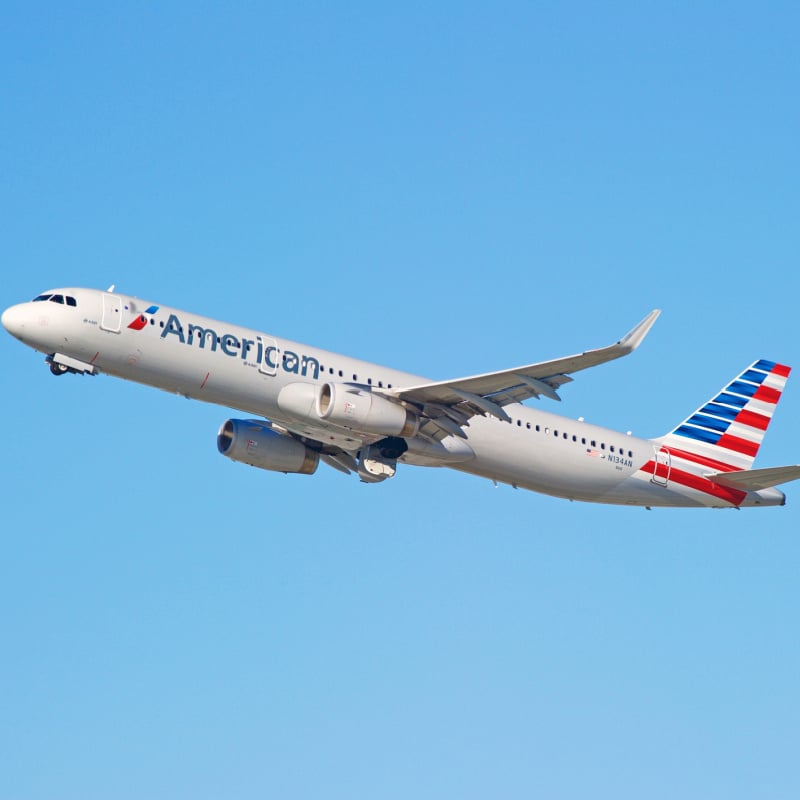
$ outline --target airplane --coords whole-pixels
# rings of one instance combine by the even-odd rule
[[[655,309],[615,344],[570,356],[452,380],[435,381],[120,293],[108,289],[56,288],[3,311],[1,324],[22,343],[45,354],[52,374],[111,375],[243,412],[249,418],[225,420],[217,435],[218,452],[232,460],[270,471],[312,475],[321,463],[371,484],[394,477],[399,464],[450,468],[501,483],[570,500],[629,506],[734,508],[785,505],[785,495],[775,486],[800,478],[800,465],[754,469],[752,465],[790,373],[790,367],[763,358],[750,364],[712,398],[666,435],[648,440],[523,405],[530,398],[560,401],[558,392],[579,371],[628,355],[638,348],[661,312]]]

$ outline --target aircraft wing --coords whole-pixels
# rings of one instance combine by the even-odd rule
[[[510,419],[502,406],[542,395],[560,401],[557,391],[561,385],[572,380],[569,374],[619,358],[632,352],[638,347],[660,314],[660,310],[654,310],[615,344],[566,357],[527,365],[511,369],[451,380],[398,388],[382,392],[387,396],[422,407],[423,415],[439,429],[434,437],[438,439],[450,434],[465,437],[461,428],[474,414],[491,415],[506,421]]]

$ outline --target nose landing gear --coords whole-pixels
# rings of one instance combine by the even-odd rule
[[[48,356],[45,360],[49,365],[51,373],[55,376],[60,376],[70,372],[77,374],[88,374],[92,375],[96,374],[96,370],[93,364],[87,363],[63,354],[57,353]]]

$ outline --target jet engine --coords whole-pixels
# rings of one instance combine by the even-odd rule
[[[221,426],[217,438],[217,446],[220,453],[228,458],[262,469],[287,473],[312,474],[316,471],[319,461],[319,455],[294,438],[277,433],[257,420],[247,420],[229,419]]]
[[[396,402],[355,386],[335,383],[325,383],[320,388],[316,403],[316,411],[319,418],[334,425],[350,429],[361,433],[408,438],[415,437],[419,427],[418,416]]]

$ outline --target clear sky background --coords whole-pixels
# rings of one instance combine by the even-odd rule
[[[509,367],[609,344],[656,306],[665,311],[639,352],[580,375],[564,390],[560,413],[648,436],[663,435],[753,360],[764,357],[798,367],[799,12],[795,3],[407,3],[377,9],[374,3],[6,3],[0,24],[0,217],[4,307],[58,285],[107,287],[440,379]],[[261,472],[219,457],[214,435],[230,412],[106,377],[53,379],[41,357],[1,332],[4,439],[0,578],[0,799],[129,798],[795,798],[800,796],[800,543],[800,485],[787,485],[787,507],[750,511],[646,510],[572,504],[448,471],[401,468],[393,481],[370,487],[322,466],[314,478]],[[791,380],[755,466],[800,463],[800,378]]]

